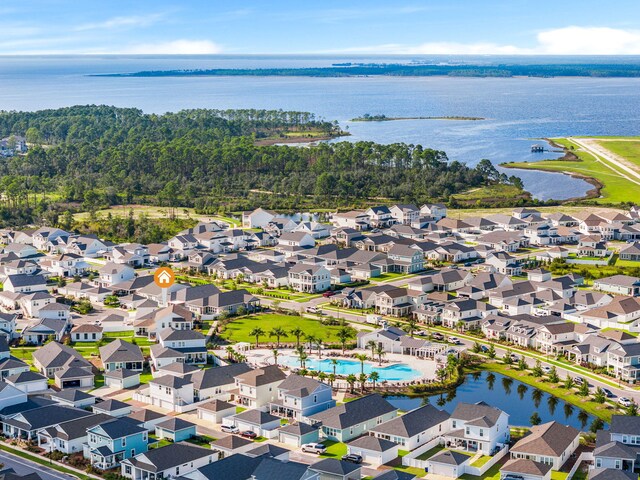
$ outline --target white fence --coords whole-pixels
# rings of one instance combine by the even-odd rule
[[[488,461],[480,467],[474,467],[470,465],[465,465],[464,468],[465,473],[474,476],[482,476],[501,459],[508,454],[509,450],[508,445],[503,445],[502,449],[498,452]]]
[[[418,460],[417,456],[418,457],[441,444],[441,437],[436,437],[436,438],[416,449],[412,451],[408,454],[402,457],[402,464],[406,466],[425,469],[426,465],[426,460]]]
[[[567,477],[567,480],[571,480],[583,461],[589,461],[593,462],[594,461],[594,457],[593,452],[582,452],[579,456],[574,465],[570,471]]]

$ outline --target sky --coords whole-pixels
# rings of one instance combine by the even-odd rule
[[[321,0],[234,0],[0,0],[0,55],[52,54],[409,54],[636,55],[640,54],[640,0],[387,0]]]

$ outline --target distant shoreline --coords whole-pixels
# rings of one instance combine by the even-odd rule
[[[86,76],[103,77],[187,77],[210,76],[239,76],[328,77],[371,77],[384,76],[407,77],[430,77],[437,76],[460,77],[501,78],[534,77],[542,78],[565,77],[585,77],[636,78],[640,77],[640,63],[620,64],[578,64],[486,65],[457,64],[453,65],[431,64],[354,64],[323,67],[279,68],[229,68],[154,70],[123,73],[90,74]]]
[[[483,117],[461,116],[427,116],[405,117],[387,117],[384,115],[378,115],[374,116],[369,116],[357,117],[350,120],[352,122],[378,122],[391,121],[414,120],[441,120],[464,121],[476,121],[487,120]]]

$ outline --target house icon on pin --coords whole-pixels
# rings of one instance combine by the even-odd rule
[[[164,288],[168,288],[172,286],[175,281],[175,277],[174,273],[170,268],[166,267],[162,267],[157,270],[154,274],[154,280],[157,286]]]

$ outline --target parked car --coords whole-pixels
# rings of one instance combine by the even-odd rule
[[[456,345],[460,342],[458,338],[454,336],[449,336],[447,340],[449,340],[447,341]]]
[[[320,443],[308,443],[310,444],[305,444],[301,447],[303,452],[308,453],[322,454],[326,452],[326,446]]]
[[[355,454],[347,454],[343,456],[342,455],[342,460],[345,461],[357,464],[361,464],[363,459],[362,460],[362,456]]]
[[[518,362],[520,359],[521,358],[517,355],[513,353],[510,356],[511,360],[514,362]]]
[[[242,431],[239,436],[250,439],[254,439],[257,438],[258,435],[254,432],[249,430],[245,431]]]
[[[421,336],[425,336],[429,333],[425,331],[419,331],[415,333],[417,334],[415,335]]]
[[[629,407],[632,403],[632,402],[629,398],[625,397],[621,397],[618,399],[618,403],[622,406],[625,407]]]
[[[542,370],[545,374],[549,374],[551,371],[551,367],[545,365],[541,367]]]
[[[332,291],[327,291],[323,293],[322,296],[326,298],[330,297],[336,294],[336,292]]]
[[[602,390],[607,398],[614,398],[615,396],[612,391],[606,388],[602,388]]]
[[[239,429],[237,426],[229,425],[222,425],[220,430],[226,433],[236,434],[239,433]]]
[[[314,306],[309,306],[311,307],[307,307],[306,310],[307,313],[318,313],[319,309],[318,308]]]
[[[480,349],[482,353],[487,353],[489,351],[489,347],[486,346],[486,345],[482,345],[481,344]]]
[[[434,332],[433,334],[432,332],[432,337],[434,340],[438,340],[440,341],[444,340],[444,335],[440,333],[436,332]]]
[[[578,376],[574,377],[574,383],[579,386],[580,386],[584,383],[584,379],[581,377]]]

